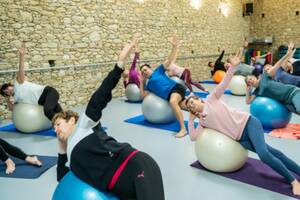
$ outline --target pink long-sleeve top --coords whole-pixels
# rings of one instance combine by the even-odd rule
[[[203,128],[209,128],[214,129],[230,137],[235,140],[240,140],[242,134],[247,122],[249,117],[249,113],[243,112],[238,111],[229,107],[220,99],[228,85],[234,74],[236,67],[230,67],[221,83],[217,85],[213,92],[204,101],[203,113],[202,111],[201,116],[199,119],[199,123],[197,128],[194,127],[194,121],[190,119],[188,125],[189,133],[191,140],[196,140],[198,136],[203,132]]]
[[[170,63],[172,64],[168,67],[167,72],[169,76],[176,76],[180,78],[182,75],[185,69],[184,67],[181,67],[173,63]]]

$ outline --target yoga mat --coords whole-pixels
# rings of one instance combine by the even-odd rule
[[[199,83],[210,84],[218,84],[216,82],[210,79],[207,80],[199,81]]]
[[[285,179],[259,160],[251,158],[248,158],[246,164],[238,171],[230,173],[218,173],[212,172],[206,169],[197,161],[191,164],[192,167],[203,170],[225,177],[255,186],[259,187],[275,192],[296,198],[300,199],[300,197],[297,197],[292,194],[292,190],[291,186]],[[300,176],[295,175],[299,181]]]
[[[55,132],[53,128],[51,128],[47,130],[41,131],[30,133],[23,133],[17,130],[14,124],[8,124],[8,125],[1,127],[0,128],[0,133],[1,131],[6,132],[16,133],[27,134],[32,134],[36,135],[45,136],[57,137]],[[105,127],[101,127],[104,129],[102,130],[106,130],[107,128]]]
[[[140,125],[144,126],[149,127],[160,129],[167,130],[175,132],[178,132],[180,130],[180,126],[178,122],[176,121],[171,123],[165,124],[154,124],[149,122],[145,119],[143,115],[137,115],[139,116],[134,117],[124,120],[124,122]],[[185,126],[188,131],[188,123],[189,122],[185,121]],[[195,126],[197,126],[198,123],[195,122]]]
[[[10,157],[14,162],[16,165],[16,169],[13,173],[8,175],[6,174],[5,173],[6,166],[2,161],[0,164],[0,177],[14,178],[18,178],[31,179],[37,178],[49,169],[55,165],[56,165],[57,161],[57,157],[49,156],[41,156],[37,155],[38,159],[42,162],[43,165],[40,167],[32,165],[29,164],[24,161],[14,157]]]
[[[8,125],[1,127],[0,126],[0,131],[7,132],[19,133],[26,134],[31,134],[45,136],[49,136],[56,137],[56,134],[52,128],[42,131],[35,132],[31,133],[23,133],[17,130],[14,124],[8,124]]]
[[[138,101],[131,101],[127,99],[128,100],[125,100],[126,103],[139,104],[143,103],[142,102],[142,100]]]

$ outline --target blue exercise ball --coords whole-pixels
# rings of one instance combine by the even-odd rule
[[[263,127],[268,128],[273,128],[271,129],[278,128],[282,128],[286,126],[289,122],[291,119],[292,115],[290,111],[284,105],[277,101],[266,97],[256,97],[250,106],[250,113],[254,116],[259,119],[263,126]]]
[[[78,178],[70,171],[65,175],[56,188],[56,189],[53,195],[52,200],[118,200],[118,198],[117,198],[111,194],[104,192],[102,192],[96,189],[84,182]]]

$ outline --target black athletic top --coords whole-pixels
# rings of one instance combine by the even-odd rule
[[[70,169],[64,165],[67,163],[68,157],[70,158],[70,168],[73,173],[82,180],[94,187],[101,190],[106,190],[109,182],[120,165],[135,149],[126,143],[119,143],[113,138],[107,135],[103,130],[99,121],[102,115],[102,111],[106,106],[108,102],[112,99],[111,91],[117,84],[121,76],[123,70],[116,65],[112,71],[106,77],[97,91],[92,95],[85,112],[80,117],[76,125],[76,129],[68,139],[67,150],[67,154],[59,154],[57,169],[57,179],[60,180]]]

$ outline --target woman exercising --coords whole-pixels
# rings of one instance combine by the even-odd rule
[[[122,75],[124,80],[123,83],[125,88],[126,88],[128,84],[136,84],[139,88],[140,84],[140,76],[141,76],[139,72],[136,68],[137,63],[139,59],[140,53],[140,49],[138,45],[138,40],[135,46],[135,52],[133,60],[129,71],[127,70],[124,71]],[[139,35],[135,36],[138,37],[138,36]]]
[[[280,67],[283,62],[288,59],[292,51],[294,45],[291,42],[288,47],[287,54],[278,61],[274,66],[266,65],[265,67],[265,71],[261,76],[253,75],[248,75],[245,80],[247,85],[246,99],[246,103],[249,104],[258,96],[267,97],[274,99],[280,102],[285,105],[290,111],[295,113],[300,114],[300,89],[294,85],[284,84],[280,82],[273,80],[276,72]],[[251,87],[256,88],[252,95],[250,93]]]
[[[64,111],[55,115],[52,121],[59,140],[59,155],[57,169],[57,179],[60,180],[69,170],[65,165],[69,157],[70,161],[70,169],[78,177],[90,185],[100,190],[112,192],[121,199],[154,200],[164,200],[164,194],[162,178],[159,166],[149,155],[134,148],[130,144],[117,142],[115,139],[109,136],[102,130],[94,127],[101,126],[100,119],[102,115],[102,111],[112,98],[112,91],[118,83],[124,69],[123,67],[125,60],[138,39],[134,38],[132,42],[124,47],[114,68],[103,81],[101,85],[91,98],[84,113],[78,118],[77,112],[69,111]]]
[[[147,90],[155,94],[163,99],[168,100],[175,114],[176,119],[179,121],[180,126],[180,130],[175,137],[184,137],[186,134],[186,128],[185,128],[183,115],[181,110],[181,106],[185,97],[185,91],[186,91],[185,87],[177,83],[173,80],[168,77],[165,72],[166,72],[171,64],[175,62],[177,53],[179,46],[180,42],[177,37],[173,36],[169,41],[172,45],[172,50],[166,61],[154,70],[151,69],[150,65],[146,64],[142,65],[140,68],[142,75],[142,79],[140,87],[141,93],[144,98],[149,92],[144,91]],[[146,78],[148,81],[146,85]]]
[[[25,153],[20,149],[12,145],[0,138],[0,159],[4,162],[6,166],[6,171],[5,169],[6,174],[12,174],[15,170],[15,164],[9,157],[9,155],[13,156],[22,160],[24,160],[31,165],[42,166],[42,164],[38,159],[36,156],[30,156]]]
[[[198,136],[202,133],[203,127],[214,129],[224,134],[237,141],[245,148],[256,153],[263,162],[268,165],[274,170],[287,179],[292,186],[293,194],[296,195],[300,195],[300,184],[290,171],[292,171],[299,175],[300,175],[300,166],[276,149],[266,144],[264,138],[264,132],[261,124],[259,120],[245,112],[239,112],[229,107],[220,99],[233,76],[236,68],[240,64],[240,59],[237,55],[229,59],[230,62],[225,64],[229,68],[224,78],[221,83],[217,85],[213,92],[204,100],[202,100],[196,96],[189,97],[186,102],[187,106],[190,111],[189,121],[188,125],[189,129],[189,133],[191,140],[196,140]],[[195,118],[199,118],[199,124],[197,128],[194,127],[194,122]]]
[[[184,81],[185,85],[187,86],[191,93],[193,93],[192,85],[196,86],[197,88],[203,91],[208,92],[208,90],[204,88],[201,84],[197,82],[192,80],[191,76],[191,72],[188,68],[182,67],[179,66],[174,63],[172,63],[167,69],[166,71],[167,73],[170,77],[175,76],[179,78]]]
[[[62,109],[58,102],[59,98],[59,93],[53,87],[40,85],[26,81],[24,66],[24,60],[26,49],[25,42],[23,42],[19,51],[19,69],[16,80],[14,84],[8,83],[3,84],[0,90],[2,96],[6,97],[9,110],[12,110],[15,103],[26,103],[36,105],[42,105],[44,109],[44,113],[47,118],[51,121],[54,115],[62,110]]]

